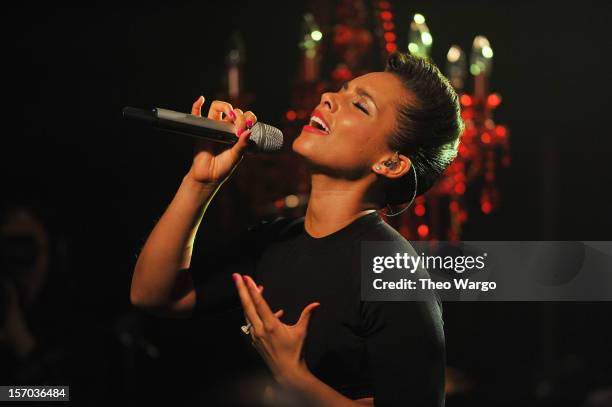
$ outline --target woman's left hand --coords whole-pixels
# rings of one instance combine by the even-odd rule
[[[254,346],[263,358],[277,380],[282,384],[299,378],[300,374],[307,372],[307,367],[302,357],[302,349],[307,332],[308,324],[313,310],[321,304],[317,302],[311,303],[304,308],[297,323],[293,325],[284,324],[277,315],[281,314],[282,310],[273,313],[264,299],[255,282],[248,276],[243,277],[235,272],[232,276],[236,285],[246,318],[251,324],[250,332]]]

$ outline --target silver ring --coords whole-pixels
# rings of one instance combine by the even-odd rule
[[[241,326],[241,330],[247,335],[251,334],[250,333],[250,330],[252,326],[250,322],[248,322],[247,325],[245,325]]]

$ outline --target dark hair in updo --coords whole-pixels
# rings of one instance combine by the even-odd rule
[[[448,80],[432,61],[401,52],[395,52],[388,57],[385,71],[396,75],[416,100],[412,102],[404,101],[398,106],[398,118],[396,126],[388,139],[388,146],[393,152],[397,151],[410,158],[414,167],[399,179],[388,182],[386,189],[386,204],[396,205],[409,202],[414,193],[414,175],[412,171],[416,170],[418,181],[417,197],[430,189],[457,155],[458,146],[464,125],[460,112],[460,106],[457,94]]]

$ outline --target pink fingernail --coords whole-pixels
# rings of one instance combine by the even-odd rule
[[[243,129],[238,129],[237,134],[238,137],[240,137],[241,133],[245,130]]]
[[[247,120],[246,123],[247,127],[251,128],[253,123],[252,124],[252,120]]]
[[[250,276],[246,275],[244,276],[250,286],[251,285],[252,287],[256,287],[256,285],[254,281]]]
[[[236,115],[234,111],[232,109],[230,112],[230,116],[234,119],[236,118]]]
[[[235,273],[234,274],[233,272],[232,277],[234,281],[234,282],[238,282],[238,280],[242,277],[239,274]]]

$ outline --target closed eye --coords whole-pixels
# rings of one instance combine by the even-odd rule
[[[355,102],[355,103],[352,104],[362,111],[367,115],[369,115],[369,113],[367,109],[365,108],[363,104]],[[344,82],[338,92],[348,89],[348,81],[346,82]]]
[[[362,104],[358,103],[352,103],[356,106],[366,114],[370,115],[369,114],[366,108],[364,108]]]

